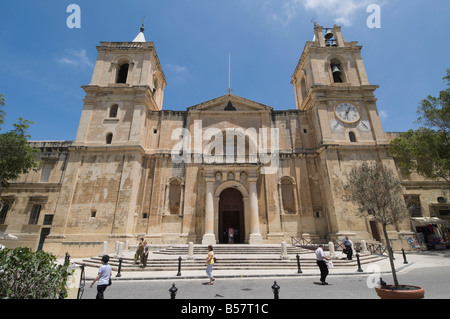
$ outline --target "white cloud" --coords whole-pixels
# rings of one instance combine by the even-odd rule
[[[271,18],[275,21],[280,22],[286,25],[302,11],[302,7],[307,12],[313,12],[319,15],[329,17],[334,20],[336,24],[344,26],[351,26],[356,13],[361,11],[361,14],[366,14],[366,9],[369,4],[374,3],[374,0],[297,0],[284,0],[281,6],[281,10],[277,9],[278,13],[275,13],[272,8]],[[380,0],[377,2],[383,2],[387,0]]]
[[[68,55],[58,59],[58,62],[64,64],[80,67],[86,66],[90,67],[94,67],[94,63],[89,59],[86,52],[84,49],[80,49],[76,50],[68,49],[66,51]]]
[[[168,64],[167,67],[171,70],[176,72],[177,73],[181,73],[187,71],[187,67],[173,64]]]
[[[379,114],[381,119],[383,119],[383,120],[388,118],[388,114],[387,112],[383,110],[379,110]]]
[[[343,25],[344,26],[351,26],[352,22],[352,18],[354,17],[355,13],[359,11],[364,12],[368,5],[374,2],[374,0],[323,0],[319,1],[313,0],[302,0],[304,6],[306,10],[311,10],[328,15],[333,18],[335,22]],[[298,0],[289,0],[292,1],[300,1]]]
[[[301,8],[301,0],[287,0],[282,3],[281,7],[279,7],[278,3],[274,4],[275,3],[269,3],[268,1],[264,2],[263,10],[269,12],[269,16],[272,20],[285,26],[288,25],[291,20],[297,16],[299,11]]]

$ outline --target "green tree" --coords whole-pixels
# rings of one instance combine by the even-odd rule
[[[429,96],[420,102],[417,112],[418,116],[416,123],[423,125],[416,130],[410,130],[391,141],[389,149],[396,159],[403,173],[410,174],[414,171],[427,178],[436,179],[442,179],[450,183],[450,69],[447,69],[447,75],[443,78],[447,83],[447,89],[441,91],[438,97]]]
[[[385,167],[380,164],[375,164],[371,165],[364,163],[359,167],[351,170],[346,188],[349,192],[350,198],[358,207],[358,214],[361,216],[372,216],[375,220],[381,224],[389,257],[395,287],[398,289],[399,285],[393,260],[394,260],[392,247],[387,232],[387,226],[392,225],[396,226],[403,220],[409,217],[409,212],[403,197],[403,192],[400,181],[396,176],[394,171]]]
[[[36,160],[34,155],[36,151],[29,145],[28,140],[30,137],[27,132],[32,122],[19,118],[16,123],[12,124],[15,128],[0,135],[0,197],[3,189],[9,187],[9,182],[17,178],[22,174],[28,173],[31,170],[36,170],[39,164]],[[5,119],[6,113],[3,108],[5,107],[5,96],[0,93],[0,131]],[[2,205],[0,200],[0,210]]]
[[[55,299],[62,295],[67,297],[67,280],[71,273],[68,264],[60,265],[56,264],[56,257],[49,253],[42,251],[33,252],[28,248],[18,248],[12,249],[4,248],[0,253],[0,299]]]

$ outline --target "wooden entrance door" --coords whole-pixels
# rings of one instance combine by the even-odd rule
[[[381,238],[379,233],[376,221],[370,221],[370,225],[372,234],[373,237],[376,241],[381,242]]]
[[[237,190],[233,188],[227,188],[220,194],[219,205],[219,225],[218,229],[219,233],[219,243],[244,243],[245,239],[244,207],[242,194]],[[230,230],[234,232],[232,240],[230,240]]]

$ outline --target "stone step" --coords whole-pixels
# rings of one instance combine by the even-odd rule
[[[297,269],[297,258],[283,259],[273,256],[265,256],[253,257],[245,255],[239,256],[232,256],[226,255],[224,256],[217,256],[218,262],[214,264],[214,269],[227,270],[260,269]],[[135,264],[133,259],[124,257],[122,260],[122,271],[174,271],[178,269],[178,258],[153,258],[148,260],[147,265],[144,269]],[[181,265],[182,269],[186,271],[191,270],[205,270],[205,258],[198,256],[194,256],[193,259],[188,259],[183,255]],[[356,259],[349,261],[345,259],[333,259],[334,267],[356,267],[357,263]],[[301,268],[316,268],[317,266],[315,258],[300,258]],[[83,262],[79,262],[91,267],[98,267],[102,264],[101,260],[101,256],[83,260]],[[360,263],[364,264],[380,260],[384,258],[376,255],[360,255]],[[119,259],[113,256],[109,262],[114,271],[118,271]]]
[[[282,254],[282,249],[280,245],[272,246],[260,246],[238,245],[221,245],[213,247],[215,254]],[[156,254],[177,255],[187,255],[189,250],[188,246],[174,246],[161,249],[152,253]],[[297,247],[287,246],[287,254],[294,254],[309,253],[310,251]],[[194,246],[194,255],[199,254],[207,254],[208,250],[206,246]]]

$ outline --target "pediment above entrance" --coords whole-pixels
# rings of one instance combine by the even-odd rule
[[[263,104],[253,101],[232,94],[228,94],[196,105],[187,108],[188,111],[199,111],[206,112],[204,111],[215,112],[249,112],[272,111],[273,108]]]

